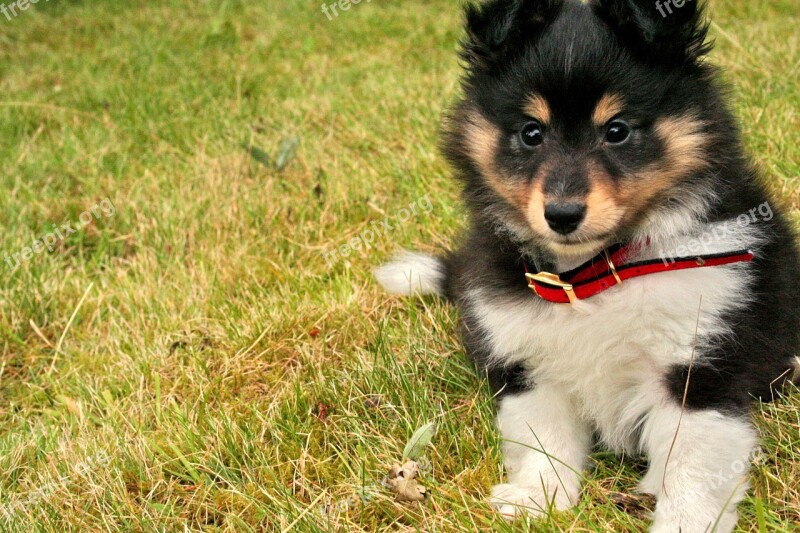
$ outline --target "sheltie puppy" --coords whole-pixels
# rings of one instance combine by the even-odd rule
[[[466,65],[462,98],[446,120],[443,149],[461,181],[471,221],[466,236],[454,251],[434,257],[408,252],[375,271],[383,287],[397,294],[439,294],[459,307],[466,351],[496,392],[508,482],[493,487],[489,503],[507,517],[571,508],[578,502],[587,457],[595,443],[619,453],[644,455],[650,463],[640,489],[657,497],[652,532],[730,532],[738,521],[736,507],[746,493],[749,461],[759,439],[749,414],[753,398],[769,400],[793,374],[800,332],[798,252],[792,230],[743,151],[739,130],[726,102],[716,69],[703,60],[710,49],[702,10],[696,1],[612,0],[494,0],[466,7],[466,34],[460,53]]]

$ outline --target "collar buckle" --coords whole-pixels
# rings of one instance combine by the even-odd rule
[[[526,277],[530,280],[529,286],[538,297],[545,299],[537,292],[535,282],[543,283],[563,289],[568,298],[570,304],[574,304],[578,299],[576,295],[572,284],[562,281],[559,275],[547,272],[541,272],[534,274],[526,273]]]

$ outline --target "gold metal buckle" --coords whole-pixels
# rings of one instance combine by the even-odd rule
[[[542,297],[536,290],[536,287],[533,281],[544,283],[563,289],[569,300],[570,304],[575,303],[578,299],[574,291],[572,284],[563,282],[557,274],[546,272],[539,272],[541,273],[534,274],[526,273],[526,277],[532,281],[529,285],[537,296]]]
[[[602,250],[611,272],[613,275],[616,281],[621,286],[623,283],[611,259],[610,255],[607,250]]]

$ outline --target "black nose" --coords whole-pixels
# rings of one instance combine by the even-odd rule
[[[563,235],[567,235],[575,231],[583,220],[586,212],[586,206],[582,204],[558,204],[555,203],[546,205],[544,214],[549,227],[554,231]]]

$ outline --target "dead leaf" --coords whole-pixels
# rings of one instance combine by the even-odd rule
[[[419,473],[419,465],[414,461],[408,461],[402,465],[395,464],[391,467],[387,481],[388,485],[395,493],[398,501],[413,502],[424,501],[427,497],[427,489],[416,480]]]
[[[389,475],[390,479],[397,478],[416,479],[420,471],[418,463],[412,460],[410,460],[402,465],[395,464],[391,467]]]
[[[618,508],[628,514],[643,519],[647,517],[654,509],[654,498],[648,495],[637,495],[615,492],[610,493],[610,501]]]
[[[396,494],[397,500],[403,502],[417,502],[424,501],[427,497],[427,490],[415,480],[398,477],[390,479],[388,481],[389,486]]]

